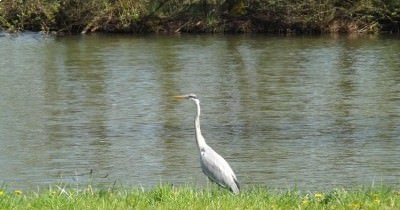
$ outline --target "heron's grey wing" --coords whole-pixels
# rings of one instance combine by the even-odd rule
[[[203,173],[207,176],[213,181],[222,186],[225,187],[231,188],[235,193],[239,191],[239,184],[235,175],[233,171],[227,162],[220,155],[215,152],[212,148],[208,147],[201,153],[201,164]]]

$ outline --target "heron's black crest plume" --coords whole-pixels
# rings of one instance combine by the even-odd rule
[[[187,97],[188,99],[192,99],[190,98],[194,99],[198,99],[198,97],[194,94],[188,94]]]

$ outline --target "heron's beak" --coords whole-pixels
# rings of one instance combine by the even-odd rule
[[[179,100],[184,99],[185,99],[185,96],[183,95],[179,95],[181,96],[175,96],[173,97]]]

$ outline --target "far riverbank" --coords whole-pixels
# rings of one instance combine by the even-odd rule
[[[346,1],[328,0],[323,2],[311,0],[289,1],[255,0],[237,0],[215,1],[208,0],[188,1],[181,0],[175,1],[115,0],[91,0],[85,1],[67,0],[63,1],[29,0],[20,1],[2,0],[0,4],[0,30],[9,32],[32,31],[52,32],[62,34],[100,32],[115,33],[263,33],[277,33],[284,34],[289,33],[302,34],[341,33],[399,33],[400,9],[400,2],[387,0],[366,0]]]

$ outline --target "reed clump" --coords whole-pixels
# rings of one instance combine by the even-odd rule
[[[352,1],[330,0],[229,0],[168,0],[164,1],[156,0],[87,0],[83,1],[77,0],[0,0],[0,30],[13,32],[29,30],[36,31],[68,33],[89,32],[128,32],[132,33],[155,32],[242,32],[305,33],[372,33],[386,32],[395,33],[400,32],[400,0],[358,0]]]
[[[239,195],[234,195],[227,191],[216,188],[197,189],[190,186],[175,187],[170,185],[160,185],[149,190],[139,189],[112,188],[108,189],[95,189],[90,186],[82,188],[76,186],[72,187],[57,185],[48,188],[27,192],[19,190],[9,191],[5,189],[0,189],[0,209],[400,209],[400,191],[395,188],[385,186],[375,187],[360,187],[349,189],[339,188],[324,192],[303,192],[296,190],[275,190],[262,187],[251,187],[242,191]]]

